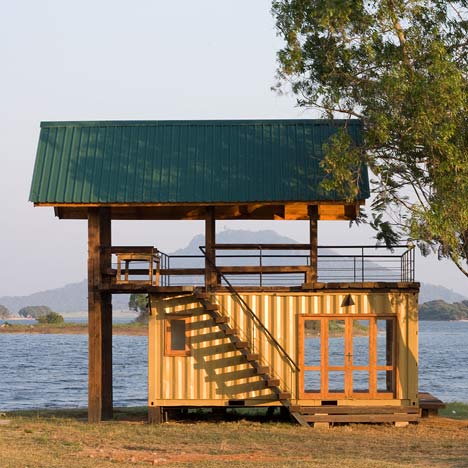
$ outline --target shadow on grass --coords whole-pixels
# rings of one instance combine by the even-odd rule
[[[165,421],[188,422],[215,422],[224,421],[228,422],[244,420],[255,422],[291,422],[289,413],[283,408],[279,407],[261,408],[227,408],[223,407],[207,408],[173,408],[165,407],[163,413]],[[34,419],[73,419],[79,421],[87,421],[87,408],[78,408],[76,409],[44,409],[11,411],[4,413],[9,417],[16,417]],[[114,408],[114,412],[113,421],[135,421],[146,422],[148,414],[147,407],[127,407],[123,408]]]

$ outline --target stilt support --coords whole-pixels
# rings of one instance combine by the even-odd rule
[[[88,343],[88,421],[92,423],[99,422],[103,419],[110,419],[113,415],[112,368],[112,297],[110,293],[103,293],[99,291],[99,286],[107,281],[102,273],[111,267],[111,255],[102,251],[101,246],[111,246],[111,218],[109,208],[90,208],[88,212],[88,332],[89,336]]]

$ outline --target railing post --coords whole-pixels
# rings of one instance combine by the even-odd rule
[[[361,251],[361,281],[364,282],[365,275],[364,272],[364,249],[362,246]]]
[[[310,205],[308,208],[308,212],[310,223],[310,268],[308,274],[306,277],[306,282],[310,283],[317,282],[318,276],[318,218],[319,220],[318,205]]]
[[[262,249],[260,245],[259,247],[259,257],[260,275],[260,287],[264,286],[263,285],[263,273],[262,268],[263,264],[262,257]]]

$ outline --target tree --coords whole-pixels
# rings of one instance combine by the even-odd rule
[[[11,314],[7,307],[3,306],[5,305],[0,305],[0,319],[7,319],[11,317]]]
[[[44,315],[37,317],[37,321],[42,324],[60,324],[64,323],[64,319],[62,315],[58,313],[52,311]]]
[[[136,319],[137,322],[147,322],[148,318],[148,296],[144,294],[131,294],[130,297],[128,307],[129,305],[129,309],[139,313],[138,317]]]
[[[19,316],[26,317],[31,317],[36,319],[42,316],[45,316],[53,311],[47,306],[41,305],[43,306],[27,306],[23,308],[18,312]]]
[[[327,118],[341,117],[362,119],[363,125],[363,146],[355,147],[345,131],[338,132],[326,145],[326,156],[322,165],[326,175],[324,188],[336,190],[349,200],[356,195],[359,165],[365,160],[373,173],[372,188],[374,198],[371,207],[374,217],[368,221],[377,232],[376,238],[390,246],[398,243],[403,236],[416,241],[424,255],[434,250],[441,257],[450,257],[464,274],[468,276],[468,113],[467,105],[468,23],[467,1],[415,0],[385,0],[370,2],[355,0],[276,0],[272,7],[278,33],[286,43],[278,53],[278,91],[293,89],[299,106],[320,109]]]

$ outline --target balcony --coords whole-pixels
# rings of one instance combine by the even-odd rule
[[[317,279],[313,274],[315,270],[311,264],[310,244],[217,244],[211,253],[207,252],[204,246],[200,246],[199,253],[183,255],[168,255],[153,247],[112,247],[108,248],[113,256],[113,268],[108,271],[114,289],[118,289],[122,292],[152,287],[169,289],[201,287],[205,287],[209,274],[213,274],[215,288],[233,287],[238,288],[254,288],[273,289],[318,287],[318,285],[343,284],[363,285],[371,283],[413,283],[415,278],[415,265],[414,246],[399,245],[390,250],[383,246],[318,246],[317,251]]]

